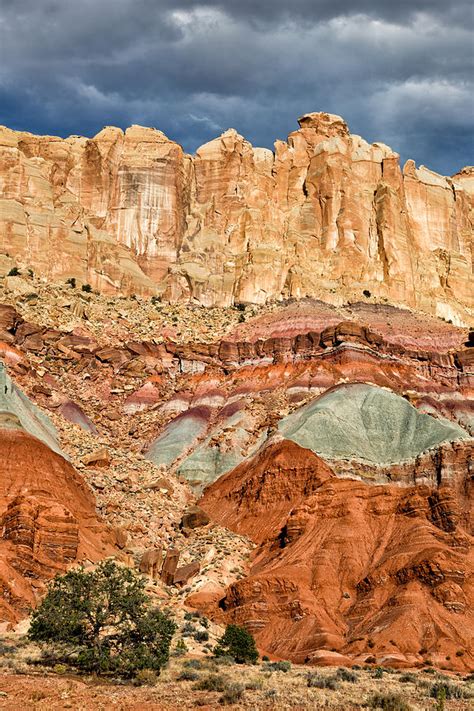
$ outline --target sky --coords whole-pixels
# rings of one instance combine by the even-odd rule
[[[0,0],[0,123],[15,129],[64,136],[75,134],[93,136],[105,125],[129,126],[132,122],[158,128],[190,152],[232,126],[254,144],[271,148],[275,139],[284,139],[297,127],[297,117],[307,112],[325,111],[343,116],[352,131],[370,142],[383,141],[401,154],[402,163],[408,158],[446,175],[474,162],[474,5],[471,0],[210,0],[201,3],[190,0]]]

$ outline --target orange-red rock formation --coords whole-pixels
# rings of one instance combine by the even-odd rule
[[[64,139],[0,129],[0,232],[3,248],[11,257],[42,274],[62,280],[72,275],[103,291],[151,294],[158,291],[171,301],[194,298],[203,305],[229,305],[235,302],[263,303],[283,297],[323,296],[334,302],[361,296],[363,291],[464,323],[473,304],[472,279],[473,188],[472,169],[464,169],[451,179],[436,174],[409,161],[401,171],[398,155],[382,143],[369,144],[351,133],[340,116],[316,112],[299,118],[300,129],[290,134],[287,142],[276,141],[274,151],[254,147],[233,129],[201,147],[192,158],[160,131],[134,126],[124,131],[109,126],[91,139],[74,136]]]
[[[44,583],[56,574],[64,571],[69,565],[81,561],[95,561],[113,552],[112,539],[104,522],[98,520],[92,493],[76,471],[63,457],[53,451],[45,444],[21,429],[1,427],[0,435],[0,621],[14,621],[26,615],[44,590]]]
[[[300,662],[331,663],[333,651],[354,662],[372,661],[391,666],[413,666],[427,661],[450,669],[470,669],[474,662],[474,576],[472,498],[472,474],[466,465],[468,443],[459,446],[460,468],[446,469],[439,479],[414,486],[375,485],[334,476],[329,467],[314,454],[286,441],[270,446],[208,488],[201,502],[213,519],[251,537],[258,545],[250,576],[229,586],[219,603],[220,613],[216,612],[215,601],[195,596],[188,601],[212,612],[220,619],[244,624],[254,633],[261,648],[270,654]]]

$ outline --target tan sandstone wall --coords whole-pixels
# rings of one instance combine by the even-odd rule
[[[398,155],[382,143],[370,144],[350,133],[342,117],[318,112],[299,118],[300,128],[285,141],[275,142],[275,152],[254,147],[233,129],[198,149],[195,156],[186,155],[180,146],[155,129],[133,126],[124,131],[109,126],[91,139],[74,136],[65,139],[21,133],[0,127],[0,250],[49,278],[62,279],[73,276],[105,292],[156,294],[173,301],[193,298],[204,305],[230,305],[239,301],[259,303],[286,297],[318,296],[336,303],[361,298],[365,288],[375,297],[425,310],[465,324],[473,306],[472,271],[474,169],[467,168],[449,179],[409,161],[401,171]]]

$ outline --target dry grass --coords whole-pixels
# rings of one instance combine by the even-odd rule
[[[158,678],[142,679],[140,685],[73,675],[63,668],[55,673],[27,662],[36,656],[35,648],[19,640],[12,639],[0,641],[0,708],[15,710],[29,708],[47,711],[68,708],[97,711],[113,707],[119,709],[194,709],[200,707],[211,709],[227,706],[237,709],[331,709],[338,711],[366,708],[385,708],[374,704],[377,698],[395,700],[395,706],[386,706],[386,711],[394,711],[398,708],[415,711],[434,711],[437,702],[431,695],[433,685],[447,680],[464,698],[448,698],[444,704],[445,711],[466,711],[471,708],[474,695],[474,684],[472,679],[423,671],[383,670],[382,674],[374,674],[374,668],[359,669],[350,673],[332,668],[311,668],[293,665],[285,670],[263,663],[253,666],[231,664],[223,666],[211,658],[172,658],[169,665]],[[310,680],[318,680],[316,687]]]

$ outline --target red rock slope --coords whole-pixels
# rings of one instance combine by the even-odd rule
[[[23,430],[2,428],[0,435],[0,621],[15,621],[26,615],[44,589],[44,582],[77,561],[97,560],[113,552],[107,526],[97,518],[93,495],[79,475],[67,461],[38,439]]]
[[[460,466],[445,470],[438,483],[434,471],[416,486],[372,485],[359,480],[339,478],[313,453],[285,440],[267,448],[207,488],[201,504],[215,520],[249,536],[259,544],[250,576],[231,585],[219,603],[221,620],[243,624],[253,631],[261,649],[270,654],[299,662],[328,663],[375,662],[388,665],[412,666],[426,662],[453,669],[472,668],[474,661],[474,574],[472,502],[474,490],[469,465],[469,442],[456,445]],[[196,599],[191,601],[212,611],[212,601]]]

